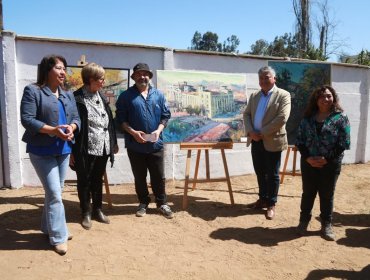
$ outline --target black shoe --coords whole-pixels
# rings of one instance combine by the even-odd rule
[[[83,216],[81,224],[84,229],[88,230],[90,229],[92,225],[91,220],[91,213],[84,213]]]
[[[258,199],[256,202],[252,203],[246,205],[248,209],[249,208],[256,209],[260,209],[267,208],[268,206],[266,201],[261,199]]]
[[[95,209],[93,215],[94,213],[94,218],[98,221],[102,223],[109,224],[110,222],[109,218],[105,215],[104,214],[101,209]]]
[[[309,223],[309,222],[304,221],[300,221],[299,224],[296,229],[296,233],[300,236],[305,236],[307,234],[307,230]]]
[[[332,226],[333,225],[329,222],[322,222],[321,233],[321,235],[325,240],[330,241],[335,241],[335,235]]]

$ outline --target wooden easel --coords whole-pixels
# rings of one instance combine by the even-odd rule
[[[298,150],[296,146],[292,145],[289,145],[286,154],[283,169],[280,173],[281,174],[280,183],[281,184],[283,184],[285,175],[300,176],[301,176],[301,173],[298,173],[296,170],[296,166],[297,154]],[[293,166],[292,171],[286,171],[288,162],[289,160],[290,152],[292,151],[293,153]]]
[[[234,200],[231,185],[227,163],[224,149],[232,149],[234,143],[230,142],[221,142],[217,143],[180,143],[180,150],[188,150],[187,153],[186,165],[185,174],[185,182],[183,200],[183,206],[184,211],[188,205],[187,193],[188,195],[188,187],[189,183],[193,183],[192,190],[195,190],[196,186],[196,183],[213,182],[227,182],[230,199],[232,205],[234,204]],[[221,151],[225,174],[225,177],[219,178],[215,178],[211,179],[210,176],[209,153],[210,149],[217,149]],[[206,179],[198,179],[198,175],[200,158],[201,152],[203,149],[205,153],[206,175]],[[194,174],[194,178],[190,180],[190,167],[192,150],[197,150],[197,155],[195,169]]]

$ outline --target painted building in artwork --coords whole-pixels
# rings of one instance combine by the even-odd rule
[[[177,111],[190,110],[189,108],[193,109],[200,114],[207,117],[212,118],[220,114],[224,114],[235,110],[235,105],[233,93],[230,89],[223,87],[218,91],[208,91],[204,86],[200,85],[195,90],[195,87],[184,82],[183,84],[177,85],[173,85],[167,86],[166,91],[166,97],[169,102],[173,102],[172,106],[177,109]]]

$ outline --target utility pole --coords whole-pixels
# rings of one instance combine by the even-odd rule
[[[0,31],[1,33],[4,29],[3,22],[3,9],[2,0],[0,0]]]

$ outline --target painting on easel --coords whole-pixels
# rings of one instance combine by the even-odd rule
[[[330,64],[318,63],[275,61],[269,61],[268,65],[275,69],[277,78],[277,86],[290,92],[292,105],[291,108],[291,112],[286,126],[288,137],[288,141],[289,145],[294,145],[299,124],[303,116],[310,94],[318,87],[325,84],[330,84],[331,78],[331,69]]]
[[[129,69],[104,68],[105,72],[105,83],[101,90],[108,100],[113,114],[115,114],[115,105],[116,101],[121,93],[126,90],[129,86]],[[68,66],[66,72],[66,79],[65,86],[66,90],[70,91],[74,91],[81,87],[83,84],[81,76],[81,71],[82,67],[78,66]]]
[[[190,142],[195,143],[220,142],[226,141],[239,142],[244,135],[243,120],[242,116],[246,105],[246,74],[237,74],[191,71],[179,71],[157,70],[157,88],[165,94],[172,116],[166,128],[163,133],[164,141],[170,143]]]

